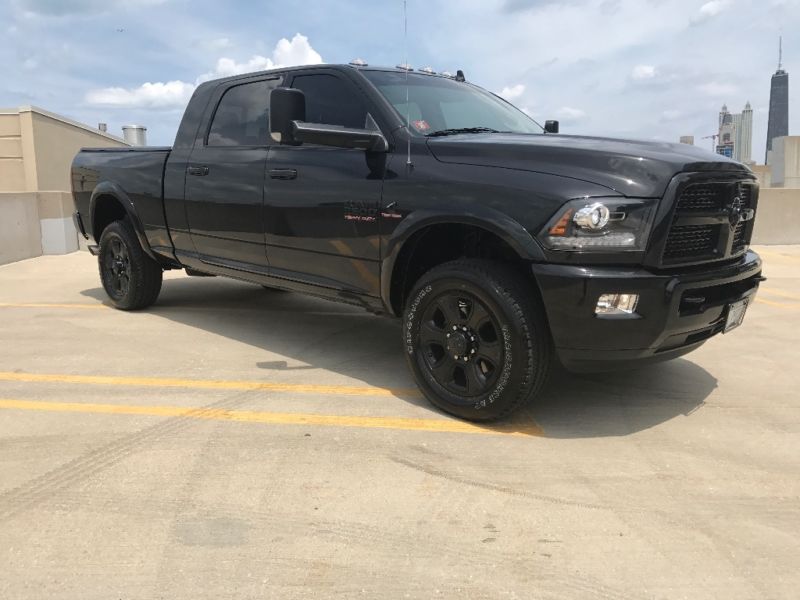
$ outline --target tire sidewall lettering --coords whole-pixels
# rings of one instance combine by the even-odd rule
[[[426,285],[418,293],[410,305],[406,317],[404,336],[406,346],[406,350],[409,355],[413,355],[415,351],[414,346],[414,332],[416,316],[420,305],[422,301],[427,295],[431,293],[433,289],[431,285]]]

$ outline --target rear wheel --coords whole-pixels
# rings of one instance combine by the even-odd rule
[[[463,259],[443,264],[423,275],[409,297],[403,323],[403,335],[408,363],[418,384],[428,399],[442,410],[469,420],[485,421],[503,418],[533,399],[542,387],[551,366],[551,343],[542,308],[532,286],[506,264],[482,260]]]
[[[112,222],[103,232],[100,241],[98,258],[101,281],[106,292],[115,307],[124,310],[134,310],[146,307],[155,302],[161,289],[163,272],[159,264],[144,252],[130,222],[126,219]]]

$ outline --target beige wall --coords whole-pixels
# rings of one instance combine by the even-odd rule
[[[770,166],[772,170],[772,185],[775,187],[796,189],[800,188],[800,136],[787,136],[778,138],[773,141],[773,149],[770,155]]]
[[[800,244],[800,189],[762,188],[760,192],[752,244]]]
[[[750,168],[758,178],[761,188],[767,188],[772,187],[771,182],[771,168],[767,165],[751,165]]]
[[[0,109],[0,191],[34,191],[51,190],[70,191],[70,165],[77,151],[82,147],[126,146],[123,140],[85,125],[35,107],[24,107],[17,109]]]
[[[70,168],[73,158],[81,147],[127,146],[123,140],[85,125],[35,107],[24,107],[17,109],[0,109],[0,264],[44,254],[62,254],[78,249],[78,237],[71,216],[74,209],[71,196]]]

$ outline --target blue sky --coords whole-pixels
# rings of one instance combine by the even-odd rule
[[[695,135],[703,146],[711,141],[698,138],[716,132],[718,111],[723,103],[738,112],[749,99],[755,111],[753,156],[763,162],[770,77],[777,65],[777,37],[782,31],[791,94],[800,75],[800,0],[409,0],[409,63],[441,70],[464,69],[469,80],[504,95],[538,119],[560,118],[563,132],[677,141],[680,135]],[[170,145],[187,99],[197,82],[216,76],[282,64],[347,62],[358,56],[373,64],[396,65],[403,57],[402,0],[278,0],[213,2],[206,0],[5,0],[0,7],[0,64],[4,65],[0,107],[34,104],[87,123],[108,122],[110,132],[120,134],[122,124],[134,122],[147,125],[149,143]],[[800,106],[791,95],[791,133],[800,134]]]

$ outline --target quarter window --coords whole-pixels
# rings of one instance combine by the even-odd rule
[[[207,142],[207,146],[263,146],[269,144],[271,139],[268,132],[269,122],[269,91],[278,86],[281,80],[274,80],[259,81],[235,86],[225,92],[215,112],[209,132]]]

